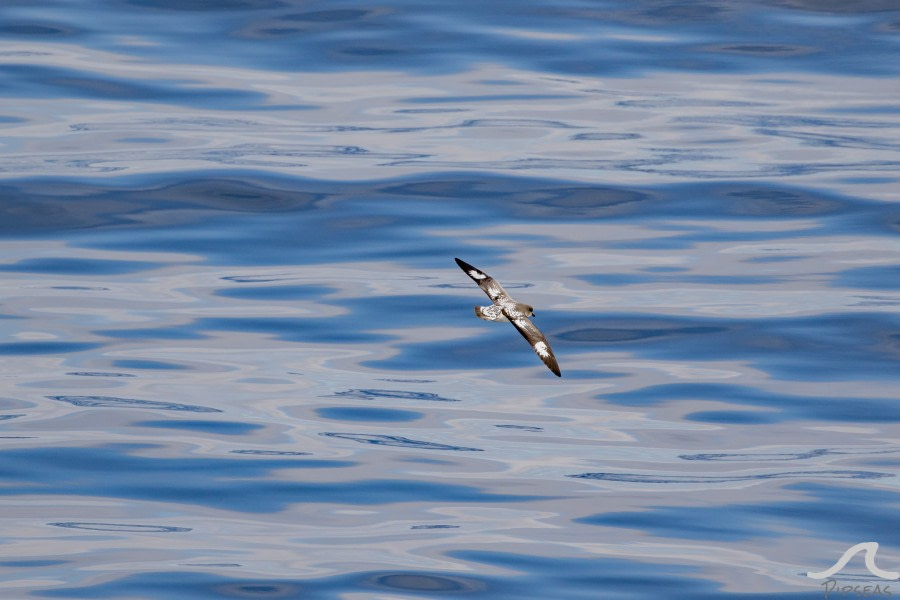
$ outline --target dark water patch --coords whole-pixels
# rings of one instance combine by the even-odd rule
[[[457,529],[461,527],[456,525],[442,524],[430,524],[428,525],[414,525],[409,528],[413,530],[436,529]]]
[[[630,529],[641,531],[643,535],[651,535],[656,537],[701,540],[736,541],[758,538],[780,537],[778,530],[773,531],[771,521],[752,515],[743,515],[740,508],[733,505],[726,506],[680,507],[654,506],[639,512],[615,512],[574,519],[574,522],[597,526]],[[740,520],[736,520],[740,516],[747,517]]]
[[[89,259],[53,257],[24,259],[12,264],[0,265],[0,271],[51,274],[99,276],[132,273],[161,267],[162,263],[103,259]]]
[[[619,100],[614,104],[619,107],[647,109],[658,109],[676,107],[682,108],[701,107],[719,107],[746,108],[772,106],[770,102],[734,100],[716,100],[692,97],[686,97],[667,95],[660,95],[642,99]]]
[[[496,224],[562,222],[597,218],[659,223],[667,219],[778,218],[819,217],[816,225],[792,233],[809,237],[840,232],[853,225],[890,229],[893,215],[885,205],[802,189],[775,185],[708,182],[635,189],[532,178],[510,178],[494,174],[425,176],[374,182],[325,182],[247,172],[230,178],[201,172],[187,175],[119,178],[116,185],[43,179],[5,182],[0,189],[7,199],[0,208],[0,233],[21,237],[68,231],[69,243],[96,249],[188,253],[213,264],[305,264],[359,260],[359,256],[435,267],[461,250],[441,235],[422,245],[431,228],[469,227],[474,220],[488,226]],[[724,233],[713,227],[702,232],[696,228],[655,244],[689,246],[704,240],[766,240],[783,238],[786,232],[754,231]],[[478,248],[484,260],[495,260],[502,253]],[[631,241],[646,246],[652,239]]]
[[[838,213],[846,214],[857,211],[858,202],[821,192],[809,190],[784,188],[770,184],[726,184],[713,187],[712,194],[708,201],[721,203],[721,214],[740,217],[791,218],[832,215]]]
[[[742,262],[751,263],[773,263],[788,262],[800,260],[805,260],[811,257],[807,255],[799,255],[793,256],[779,255],[777,256],[761,256],[744,258]]]
[[[857,15],[863,15],[880,12],[896,12],[899,8],[893,0],[860,0],[850,3],[843,2],[839,0],[767,0],[767,3],[778,6],[782,6],[805,11],[834,14]]]
[[[584,185],[533,179],[529,180],[508,179],[494,176],[475,179],[461,177],[424,180],[415,180],[399,183],[391,182],[383,187],[380,192],[394,196],[426,198],[447,198],[457,202],[464,200],[467,205],[477,201],[481,213],[490,208],[490,214],[504,216],[504,220],[513,219],[540,220],[548,219],[561,220],[591,217],[595,218],[638,214],[654,196],[646,192],[606,186]],[[472,212],[467,221],[471,222]]]
[[[230,598],[266,600],[298,600],[302,599],[323,600],[352,595],[362,597],[372,594],[422,598],[424,593],[430,598],[496,598],[504,600],[513,596],[490,595],[500,589],[487,586],[485,577],[468,575],[464,576],[449,573],[421,571],[347,571],[327,577],[297,579],[271,578],[228,577],[208,572],[179,571],[175,572],[156,571],[125,575],[99,583],[41,590],[33,594],[39,597],[62,598],[90,598],[99,600],[138,595],[147,599],[184,598],[203,600]]]
[[[352,398],[368,400],[372,400],[380,398],[385,398],[422,401],[458,402],[458,399],[446,398],[430,392],[424,392],[400,390],[370,389],[351,389],[344,391],[334,393],[334,397]]]
[[[0,191],[7,200],[0,209],[0,233],[17,237],[54,232],[90,230],[92,240],[102,230],[139,229],[142,235],[131,234],[132,241],[139,241],[156,230],[167,231],[173,236],[173,228],[181,226],[195,235],[206,230],[203,226],[214,214],[251,213],[260,214],[312,210],[324,196],[294,183],[285,187],[281,185],[285,180],[277,176],[246,173],[236,180],[212,174],[176,175],[157,175],[134,178],[120,178],[112,182],[101,183],[78,180],[35,179],[3,182]],[[163,222],[154,224],[163,213],[166,218]],[[172,243],[178,240],[163,238]]]
[[[900,531],[897,527],[896,499],[891,491],[883,489],[842,487],[805,482],[788,486],[793,489],[802,490],[807,497],[797,500],[751,503],[734,503],[723,506],[706,505],[686,506],[653,506],[641,511],[602,513],[578,519],[574,522],[598,526],[615,527],[638,530],[645,534],[666,538],[738,541],[760,538],[780,538],[796,535],[800,532],[815,532],[816,537],[843,541],[850,545],[857,543],[859,539],[877,539],[881,543],[893,546],[900,544]]]
[[[112,366],[127,369],[150,370],[185,370],[190,368],[186,365],[168,362],[143,359],[118,359],[111,362]]]
[[[643,271],[649,273],[685,273],[691,270],[685,267],[665,266],[652,266],[641,269]]]
[[[638,390],[599,395],[606,402],[627,406],[648,406],[685,401],[705,401],[729,404],[736,407],[747,405],[768,410],[763,418],[774,418],[775,413],[782,415],[781,421],[794,419],[804,421],[863,422],[900,422],[900,408],[894,398],[810,396],[773,392],[757,388],[732,384],[696,383],[677,383],[642,387]]]
[[[330,9],[287,14],[280,17],[283,20],[321,23],[326,22],[338,22],[355,21],[373,14],[374,10],[352,9]]]
[[[336,288],[317,285],[306,284],[302,285],[255,286],[246,286],[216,289],[214,295],[223,297],[248,300],[290,301],[314,299],[336,292]]]
[[[54,522],[47,525],[71,529],[78,529],[94,531],[117,532],[144,533],[171,533],[192,531],[192,528],[154,525],[146,525],[107,523],[77,522]]]
[[[192,85],[188,82],[159,79],[129,79],[74,69],[33,64],[25,65],[0,64],[0,82],[10,95],[22,98],[49,97],[78,98],[176,104],[222,110],[264,107],[267,98],[264,94],[243,89],[231,89]]]
[[[5,23],[0,26],[0,37],[42,38],[48,38],[67,37],[76,35],[80,32],[68,26],[60,24],[53,24],[34,22],[19,22],[17,23]]]
[[[788,45],[786,44],[732,44],[710,45],[703,47],[703,51],[717,53],[731,53],[747,55],[762,56],[787,57],[813,53],[821,50],[810,47]]]
[[[810,146],[852,148],[883,150],[900,150],[900,143],[898,143],[881,138],[842,135],[826,133],[817,133],[790,131],[761,128],[756,131],[762,135],[773,137],[780,137],[797,140]]]
[[[763,319],[740,319],[645,317],[630,315],[611,315],[602,321],[585,321],[583,316],[573,315],[555,319],[558,329],[561,322],[574,325],[559,331],[543,329],[549,338],[597,350],[608,348],[618,351],[627,350],[645,358],[672,360],[744,360],[775,378],[815,381],[872,379],[889,380],[897,378],[895,366],[900,356],[900,319],[893,313],[855,313],[835,313],[796,317],[770,317]],[[564,343],[553,347],[564,354]]]
[[[877,266],[862,267],[845,270],[837,275],[832,284],[835,287],[859,288],[873,290],[900,290],[900,265],[881,265]]]
[[[470,577],[430,574],[422,572],[395,572],[373,575],[365,578],[361,583],[363,588],[370,588],[392,592],[411,592],[437,594],[441,597],[444,593],[465,594],[470,594],[484,591],[486,586],[477,579]]]
[[[89,3],[76,10],[57,7],[52,21],[27,19],[10,8],[0,14],[12,29],[5,35],[14,39],[61,39],[54,30],[81,32],[80,24],[89,21],[96,34],[91,37],[92,47],[129,52],[156,64],[187,64],[200,68],[209,65],[285,73],[404,72],[432,76],[443,73],[462,73],[486,65],[562,78],[567,76],[634,77],[663,71],[691,75],[699,71],[728,74],[787,72],[893,76],[899,71],[893,61],[883,59],[896,51],[890,40],[872,32],[892,32],[897,19],[885,2],[870,10],[871,2],[848,3],[787,0],[764,5],[714,2],[684,3],[611,1],[600,5],[553,4],[545,2],[519,3],[512,11],[507,3],[407,4],[364,6],[295,5],[279,0],[229,0],[212,4],[203,0],[122,0],[101,8]],[[823,30],[821,14],[847,19]],[[182,90],[153,90],[158,96],[181,98]],[[147,39],[139,49],[124,40]],[[121,78],[135,87],[148,84]],[[182,34],[186,23],[190,23],[190,36]]]
[[[231,450],[230,453],[235,454],[255,455],[264,456],[301,456],[312,455],[308,452],[292,451],[259,450],[253,449],[240,449],[236,450]]]
[[[378,408],[352,407],[327,407],[314,410],[318,416],[326,419],[353,422],[410,422],[422,418],[423,414],[419,412],[401,410]]]
[[[158,401],[104,396],[84,396],[66,395],[64,396],[46,396],[49,399],[66,402],[78,407],[101,408],[136,408],[187,412],[218,413],[223,411],[218,409],[201,406]]]
[[[641,135],[634,133],[615,133],[611,132],[607,133],[600,133],[595,132],[591,133],[582,133],[573,135],[570,139],[574,141],[619,141],[635,139],[641,139]]]
[[[39,341],[24,342],[0,343],[0,355],[18,356],[29,355],[50,355],[80,352],[97,349],[104,345],[99,343],[77,342],[61,342]]]
[[[0,477],[9,484],[0,487],[0,496],[31,496],[38,492],[45,497],[53,496],[128,499],[159,503],[187,504],[247,513],[276,513],[298,502],[337,505],[379,505],[414,502],[490,504],[494,503],[527,502],[552,498],[538,495],[493,494],[477,487],[403,478],[391,479],[358,479],[342,482],[298,480],[295,469],[323,469],[332,470],[357,466],[357,462],[296,457],[255,457],[254,461],[241,457],[153,457],[136,451],[147,449],[147,445],[122,444],[90,448],[57,446],[0,450]]]
[[[662,338],[712,334],[727,331],[726,327],[703,326],[685,327],[665,327],[660,323],[655,326],[626,328],[612,328],[606,327],[586,328],[558,334],[554,337],[564,340],[574,342],[589,342],[607,344],[612,344],[620,342],[631,342],[647,340],[658,340]]]
[[[536,188],[520,196],[516,203],[519,211],[529,218],[599,218],[630,215],[634,215],[649,207],[656,198],[647,192],[618,188],[595,186],[573,186],[545,189]]]
[[[243,435],[259,429],[263,429],[264,425],[260,425],[237,422],[193,420],[153,420],[151,421],[141,421],[133,422],[132,425],[138,427],[145,427],[182,430],[188,431],[221,435]]]
[[[222,280],[231,281],[238,283],[268,283],[293,279],[293,277],[287,276],[282,277],[269,275],[237,275],[233,276],[226,276],[221,278]]]
[[[460,128],[517,128],[562,129],[577,129],[578,127],[556,120],[525,119],[499,118],[494,118],[490,119],[469,119],[464,121],[457,126]]]
[[[723,410],[716,411],[700,411],[686,414],[684,418],[690,421],[698,422],[732,424],[739,425],[761,425],[782,422],[783,416],[779,413],[769,413],[757,411]]]
[[[150,207],[169,207],[173,208],[204,207],[217,211],[262,214],[312,210],[328,196],[324,193],[307,189],[294,183],[281,187],[281,177],[259,174],[237,178],[225,178],[214,175],[207,177],[179,177],[173,182],[162,182],[151,185],[150,189],[136,190]]]
[[[780,520],[798,524],[808,531],[817,531],[821,536],[845,542],[845,548],[863,539],[873,539],[892,547],[900,547],[900,520],[898,516],[899,504],[895,490],[871,486],[851,487],[835,484],[803,481],[786,486],[787,490],[798,491],[806,497],[801,501],[789,502],[776,502],[765,506],[756,512],[769,518],[774,522]]]
[[[885,213],[883,221],[887,224],[888,229],[892,232],[900,232],[900,213],[896,212]]]
[[[806,460],[826,456],[873,456],[885,454],[895,454],[900,453],[900,448],[876,448],[872,449],[840,448],[819,448],[806,451],[770,453],[704,453],[678,456],[685,460],[736,462],[760,462]]]
[[[805,452],[764,453],[705,453],[689,455],[680,455],[679,458],[686,460],[711,461],[738,462],[742,462],[746,461],[753,462],[787,461],[811,459],[829,454],[829,450],[825,449],[817,449]]]
[[[348,433],[323,432],[318,435],[327,437],[331,437],[351,440],[367,444],[431,450],[458,451],[483,451],[482,449],[450,445],[411,439],[399,436],[376,434]]]
[[[0,561],[0,567],[17,568],[37,568],[69,564],[70,561],[65,560],[43,559],[38,559],[34,560],[18,560]]]
[[[280,8],[284,6],[283,0],[217,0],[214,4],[206,0],[116,0],[116,3],[137,7],[144,7],[153,11],[196,11],[215,14],[225,11],[253,11]]]
[[[713,123],[725,125],[738,125],[756,128],[768,129],[797,128],[811,128],[827,131],[833,128],[868,129],[889,129],[895,127],[895,123],[885,120],[878,121],[860,118],[813,116],[805,114],[733,114],[725,116],[690,116],[678,117],[677,121],[687,123]]]
[[[495,424],[495,427],[500,428],[507,429],[511,429],[532,432],[539,432],[545,429],[541,427],[531,426],[516,425],[510,424]]]
[[[341,55],[353,57],[368,58],[379,58],[385,56],[394,56],[401,57],[406,54],[406,50],[399,46],[370,46],[345,46],[335,51],[337,55]]]
[[[636,483],[657,484],[709,484],[728,483],[746,481],[759,481],[777,479],[878,479],[896,476],[890,473],[854,470],[823,470],[821,471],[800,471],[736,475],[653,475],[645,474],[600,472],[565,475],[570,478]]]
[[[598,590],[608,590],[607,598],[663,598],[675,600],[726,598],[713,593],[719,585],[700,575],[700,567],[684,565],[667,564],[650,560],[634,560],[604,556],[585,558],[569,556],[548,556],[541,553],[521,553],[466,549],[447,552],[451,558],[471,563],[486,565],[486,572],[512,573],[512,575],[496,575],[485,577],[488,587],[484,598],[529,599],[565,597],[591,599],[598,597]],[[790,597],[782,594],[769,596],[748,594],[746,600],[757,600]],[[566,591],[563,597],[560,593],[561,589]]]
[[[0,415],[0,421],[9,420],[25,416],[27,415],[23,414],[2,414],[4,415]]]
[[[69,372],[65,375],[75,376],[92,377],[108,377],[112,378],[127,377],[135,377],[135,375],[126,373],[109,372],[89,371],[82,371],[78,372]]]

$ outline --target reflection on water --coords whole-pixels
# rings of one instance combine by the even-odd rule
[[[900,13],[891,2],[678,2],[390,4],[366,6],[251,0],[123,0],[111,3],[8,3],[0,8],[0,130],[0,356],[0,512],[4,521],[3,587],[17,598],[631,598],[821,598],[822,588],[804,573],[828,567],[853,543],[878,540],[882,565],[900,564],[896,503],[900,330],[897,48]],[[536,322],[552,341],[565,375],[560,381],[541,368],[513,330],[474,319],[472,286],[451,259],[468,256],[538,308]],[[840,575],[848,581],[872,580],[856,558]]]

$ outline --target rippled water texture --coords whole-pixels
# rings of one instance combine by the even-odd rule
[[[877,566],[900,571],[900,404],[900,203],[900,8],[886,0],[485,2],[364,4],[281,0],[134,0],[69,2],[48,0],[0,5],[0,518],[2,598],[176,599],[611,599],[823,598],[824,583],[805,574],[828,569],[854,543],[878,541]],[[476,320],[471,308],[488,300],[452,260],[457,256],[496,277],[515,298],[531,303],[563,370],[561,380],[548,371],[511,326]],[[844,586],[898,584],[870,574],[859,555],[832,579]]]

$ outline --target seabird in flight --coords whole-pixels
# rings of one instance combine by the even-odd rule
[[[500,284],[494,279],[485,273],[456,257],[456,262],[465,273],[478,284],[491,300],[493,304],[485,307],[475,307],[475,315],[484,320],[502,322],[510,321],[529,343],[542,361],[556,375],[561,377],[561,373],[556,359],[544,335],[531,321],[528,317],[534,315],[534,310],[532,306],[517,301],[510,297]]]

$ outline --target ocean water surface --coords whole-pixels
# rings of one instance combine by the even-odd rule
[[[705,0],[324,3],[287,0],[115,0],[5,2],[0,10],[0,583],[3,598],[404,600],[409,599],[755,599],[855,597],[852,586],[900,592],[900,583],[871,573],[859,555],[826,581],[806,576],[829,568],[855,543],[878,542],[877,566],[900,571],[900,7],[891,1]],[[489,301],[452,259],[476,264],[529,304],[561,363],[562,379],[550,374],[512,326],[476,320],[471,308]]]

